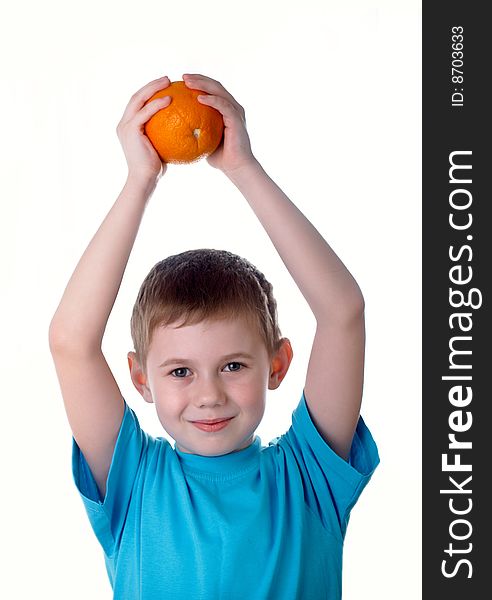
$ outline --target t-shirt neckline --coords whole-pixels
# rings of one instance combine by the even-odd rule
[[[226,454],[217,456],[206,456],[183,452],[178,449],[175,441],[174,448],[175,452],[182,466],[188,470],[219,475],[232,475],[243,472],[256,464],[261,448],[261,440],[256,434],[253,441],[250,445],[243,449]]]

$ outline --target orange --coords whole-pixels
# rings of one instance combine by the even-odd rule
[[[171,103],[166,107],[158,111],[144,126],[145,132],[163,162],[181,164],[195,162],[213,153],[220,144],[224,128],[223,119],[221,113],[212,107],[202,104],[196,99],[198,95],[206,95],[206,92],[188,88],[183,81],[174,81],[166,88],[155,93],[146,103],[164,96],[172,96]]]

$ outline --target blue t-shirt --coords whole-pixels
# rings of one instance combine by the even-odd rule
[[[181,452],[162,437],[154,438],[141,429],[134,411],[125,403],[125,410],[108,475],[106,496],[102,502],[95,480],[82,453],[73,437],[72,472],[94,532],[104,551],[106,567],[116,600],[338,600],[341,596],[343,541],[351,510],[379,462],[377,447],[363,420],[359,419],[348,463],[339,457],[320,436],[309,414],[304,394],[293,413],[291,428],[264,448],[258,435],[246,449],[216,457],[210,457]]]

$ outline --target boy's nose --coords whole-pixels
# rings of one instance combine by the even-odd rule
[[[209,406],[222,405],[225,403],[226,399],[225,393],[220,383],[215,380],[203,381],[198,387],[195,399],[195,404],[200,407]]]

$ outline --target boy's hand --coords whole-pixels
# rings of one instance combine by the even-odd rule
[[[145,102],[156,92],[169,86],[170,82],[167,76],[155,80],[147,84],[132,96],[118,125],[116,130],[128,164],[128,175],[133,177],[157,180],[166,172],[167,166],[161,159],[144,132],[144,124],[156,113],[170,104],[170,95],[156,99],[144,106]]]
[[[244,166],[256,161],[251,151],[250,140],[246,129],[245,110],[223,86],[220,82],[199,74],[183,74],[183,79],[186,85],[191,89],[207,92],[207,95],[197,100],[203,104],[213,107],[222,114],[224,123],[224,136],[220,145],[207,159],[208,163],[213,167],[221,170],[227,175]]]

